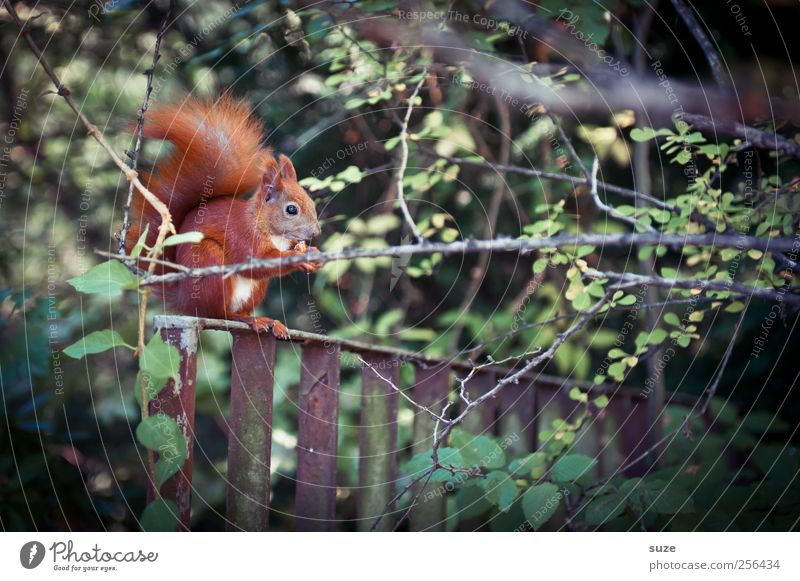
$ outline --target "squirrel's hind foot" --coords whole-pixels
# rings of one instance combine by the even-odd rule
[[[281,322],[268,317],[248,317],[240,319],[246,323],[257,333],[266,333],[271,331],[276,338],[285,340],[289,338],[289,332],[287,327]]]

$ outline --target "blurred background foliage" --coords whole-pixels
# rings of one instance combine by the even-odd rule
[[[510,163],[560,172],[568,162],[551,145],[552,122],[542,115],[534,122],[521,110],[505,107],[506,122],[493,96],[467,88],[463,70],[431,62],[429,54],[370,37],[347,20],[374,19],[401,26],[392,1],[307,4],[254,0],[237,4],[226,1],[177,2],[178,19],[167,31],[155,75],[153,101],[174,101],[188,93],[211,96],[229,90],[253,103],[276,149],[290,155],[317,203],[324,228],[318,244],[323,250],[385,246],[406,241],[394,200],[394,173],[399,119],[425,64],[432,75],[423,86],[423,104],[414,112],[411,156],[406,179],[419,227],[431,241],[486,237],[487,213],[498,177],[484,168],[453,165],[445,157],[475,155],[496,162],[504,140],[496,126],[511,127]],[[128,353],[72,362],[57,351],[91,330],[112,326],[133,343],[136,297],[83,298],[64,283],[99,261],[93,249],[114,250],[127,184],[57,96],[5,13],[0,12],[2,134],[10,138],[0,218],[0,368],[3,392],[0,437],[0,523],[5,530],[58,529],[134,529],[144,501],[142,454],[131,431],[139,414],[132,393],[135,365]],[[274,281],[262,310],[296,328],[444,355],[508,332],[524,303],[524,324],[571,312],[564,269],[549,269],[532,294],[528,290],[537,256],[493,255],[484,272],[477,254],[460,258],[416,257],[398,275],[390,260],[331,263],[317,276],[297,275]],[[131,146],[128,128],[142,100],[151,50],[168,3],[119,0],[107,4],[43,1],[34,8],[14,2],[24,20],[30,17],[34,36],[86,114],[121,152]],[[676,463],[697,454],[719,458],[719,447],[739,433],[736,462],[746,471],[703,481],[710,502],[716,486],[734,484],[722,498],[733,507],[770,473],[772,450],[750,456],[755,447],[776,446],[786,465],[776,487],[796,486],[797,362],[793,358],[797,314],[783,311],[769,338],[769,350],[756,359],[734,357],[718,391],[721,403],[730,397],[740,415],[726,417],[725,429],[700,448],[685,440],[669,449]],[[194,512],[195,529],[219,529],[223,527],[230,337],[223,332],[204,332],[198,368],[198,404]],[[601,220],[569,185],[511,174],[494,234],[516,237],[547,218],[545,229],[623,231],[624,227]],[[291,530],[299,353],[283,347],[278,360],[274,425],[272,527]],[[780,3],[743,2],[756,35],[753,39],[771,94],[797,100],[787,55],[800,55],[792,29],[797,9]],[[667,389],[697,396],[708,386],[731,335],[736,316],[713,310],[699,335],[666,369]],[[565,128],[587,164],[594,148],[602,157],[605,181],[631,187],[629,122],[606,113],[566,122]],[[353,516],[358,454],[359,362],[345,358],[342,371],[339,514]],[[568,341],[546,372],[591,381],[624,319],[624,312],[601,328]],[[721,509],[699,524],[684,514],[673,527],[796,528],[797,503],[777,505],[775,490],[767,488],[744,517]],[[667,6],[651,34],[648,49],[675,78],[688,77],[686,62],[704,63],[700,49],[668,31],[681,25]],[[520,47],[517,37],[469,23],[460,30],[472,45],[490,54],[562,62],[536,43]],[[752,50],[739,41],[737,23],[724,9],[703,10],[733,68],[746,76],[754,64]],[[489,350],[496,359],[548,344],[571,323],[569,318],[494,342]],[[593,2],[569,2],[621,56],[628,58],[634,40],[620,24],[610,25]],[[749,351],[772,305],[753,301],[739,337],[743,355]],[[686,190],[681,167],[666,163],[654,168],[655,190]],[[797,194],[782,198],[772,210],[785,234],[796,232]],[[460,1],[451,5],[465,14],[492,14],[492,2]],[[515,528],[522,517],[517,505],[492,521],[492,528]],[[413,413],[404,407],[399,415],[400,445],[410,444]],[[605,2],[625,24],[641,2]],[[475,300],[465,310],[464,293],[476,271],[481,275]],[[141,160],[145,168],[159,156],[163,144],[147,143]],[[797,164],[786,163],[776,181],[785,185],[797,174]],[[640,385],[645,374],[642,364],[625,375],[625,384]],[[410,365],[400,369],[403,386],[413,383]],[[575,82],[566,71],[550,78],[553,83]],[[793,138],[798,126],[787,120],[781,131]],[[430,9],[447,10],[451,3],[437,2]],[[618,267],[631,257],[611,255]],[[738,182],[733,162],[729,187]],[[782,27],[784,47],[773,27]],[[752,424],[742,433],[742,417]]]

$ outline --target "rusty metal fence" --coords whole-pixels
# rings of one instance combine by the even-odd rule
[[[415,402],[439,414],[451,396],[453,372],[464,376],[471,365],[462,361],[448,361],[401,350],[292,330],[290,342],[301,348],[301,372],[299,380],[295,506],[296,530],[323,531],[336,529],[337,455],[339,416],[340,352],[357,353],[369,366],[361,366],[361,385],[357,505],[358,530],[392,530],[397,514],[390,510],[375,528],[375,521],[397,495],[398,461],[431,448],[434,419],[414,407],[412,450],[398,450],[397,415],[402,402],[398,392],[400,364],[413,364],[416,378],[408,393]],[[244,323],[162,315],[154,323],[164,340],[180,349],[180,375],[149,403],[151,414],[164,413],[176,420],[186,438],[189,454],[181,470],[161,486],[161,496],[174,501],[180,510],[179,530],[190,530],[197,351],[200,330],[226,330],[233,333],[229,424],[226,517],[228,530],[265,531],[269,525],[270,475],[274,373],[278,341],[270,334],[257,335]],[[577,385],[582,389],[605,390],[611,401],[592,418],[591,433],[581,439],[580,451],[598,458],[598,474],[604,475],[641,456],[654,440],[654,430],[641,390],[590,385],[533,372],[518,384],[510,384],[468,416],[464,427],[473,433],[517,434],[516,452],[536,451],[539,428],[558,417],[569,420],[581,404],[568,397],[567,389]],[[411,530],[443,530],[446,498],[442,496],[412,510],[410,524]],[[477,373],[466,385],[471,397],[476,398],[490,390],[507,370],[488,368]],[[643,461],[627,466],[625,474],[632,477],[646,471]]]

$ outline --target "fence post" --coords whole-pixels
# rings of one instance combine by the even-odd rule
[[[648,406],[646,401],[635,401],[628,394],[618,394],[611,398],[610,406],[617,428],[617,435],[619,439],[621,450],[621,458],[620,467],[632,461],[642,454],[647,448],[647,444],[649,440],[648,431],[650,427],[648,420]],[[641,476],[647,472],[646,457],[627,468],[623,473],[629,477]]]
[[[303,344],[300,384],[298,442],[297,449],[296,528],[301,531],[333,531],[335,521],[336,480],[338,429],[339,378],[339,346],[317,343]]]
[[[358,509],[358,529],[364,531],[371,530],[377,518],[382,514],[396,494],[397,471],[396,466],[398,393],[375,373],[377,372],[399,388],[399,358],[376,354],[368,353],[362,356],[367,365],[362,367],[362,395],[361,410]],[[389,506],[389,511],[379,522],[376,530],[383,531],[392,530],[394,519],[392,513],[394,506]]]
[[[476,435],[485,434],[491,436],[495,431],[495,419],[498,403],[498,396],[487,399],[471,412],[463,421],[463,426],[466,431]],[[479,371],[465,383],[466,392],[471,402],[482,396],[496,386],[496,374],[491,371]]]
[[[415,365],[416,376],[412,394],[414,401],[440,415],[447,402],[450,390],[450,368],[446,363],[426,366]],[[446,511],[446,498],[445,494],[437,495],[430,499],[426,498],[426,492],[444,484],[441,483],[428,483],[420,494],[419,484],[412,488],[412,497],[419,493],[418,505],[411,510],[411,531],[445,531]],[[428,412],[415,409],[413,432],[413,455],[418,454],[430,449],[433,443],[433,432],[436,421]]]
[[[233,337],[228,455],[227,530],[267,531],[269,510],[271,434],[276,340],[272,334],[258,334],[248,331],[233,331]]]
[[[159,331],[165,343],[175,346],[180,354],[179,373],[177,379],[171,379],[157,396],[148,403],[149,415],[165,414],[176,421],[187,443],[188,455],[181,469],[161,486],[160,493],[161,497],[175,502],[180,512],[177,530],[190,531],[192,476],[196,379],[196,362],[199,327],[193,323],[161,327]],[[148,501],[153,499],[155,495],[152,485],[148,487]]]
[[[515,434],[519,437],[508,447],[512,453],[518,453],[531,452],[534,448],[536,440],[536,418],[533,380],[527,377],[522,377],[517,384],[512,383],[505,386],[500,390],[499,398],[500,414],[499,420],[501,438],[508,438]]]

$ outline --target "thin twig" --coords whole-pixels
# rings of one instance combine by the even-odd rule
[[[138,256],[135,260],[149,263],[153,263],[183,272],[189,272],[190,268],[184,265],[157,258],[155,258],[148,256]],[[123,261],[131,258],[130,255],[124,254],[118,254],[105,251],[98,249],[94,249],[94,253],[100,256]]]
[[[391,387],[395,391],[407,400],[410,404],[418,409],[431,415],[436,421],[449,421],[438,415],[427,407],[420,404],[407,395],[405,392],[396,385],[388,378],[384,376],[377,370],[375,366],[366,362],[361,356],[357,356],[357,358],[364,366],[368,368],[381,380]]]
[[[415,237],[418,243],[422,244],[425,240],[414,221],[410,213],[406,202],[403,183],[408,162],[409,155],[408,140],[408,128],[415,101],[426,78],[427,74],[427,68],[424,68],[420,79],[408,100],[408,106],[402,122],[399,138],[400,151],[398,167],[395,177],[397,199],[399,204],[405,221]]]
[[[162,40],[168,28],[175,6],[176,0],[170,0],[167,10],[156,37],[151,64],[149,68],[145,71],[146,83],[145,93],[142,104],[137,113],[137,122],[135,130],[135,141],[133,151],[129,153],[131,169],[137,171],[138,157],[141,149],[143,138],[143,127],[146,113],[149,107],[154,75],[157,64],[160,59],[160,48]],[[130,182],[127,200],[123,208],[123,220],[120,232],[118,246],[120,255],[126,256],[126,248],[127,236],[131,225],[130,220],[130,212],[134,191],[134,183]]]
[[[570,183],[574,186],[581,185],[589,185],[590,181],[587,177],[572,176],[568,174],[547,171],[510,165],[504,165],[449,156],[438,156],[447,161],[458,165],[479,167],[499,172],[500,171]],[[631,189],[599,181],[597,185],[607,191],[616,193],[634,200],[640,199],[646,201],[655,206],[676,213],[680,213],[681,209],[651,196]]]
[[[601,272],[590,269],[583,274],[589,278],[596,279],[608,279],[620,282],[654,286],[662,288],[688,290],[699,292],[736,292],[749,297],[775,301],[784,301],[800,305],[800,295],[787,293],[772,289],[761,288],[740,283],[717,280],[679,279],[669,279],[657,276],[652,276],[629,273]]]
[[[714,46],[697,20],[691,8],[686,5],[683,0],[671,0],[674,7],[702,49],[708,62],[713,76],[717,85],[720,89],[724,89],[728,84],[723,64]]]
[[[687,304],[700,304],[717,302],[724,304],[745,297],[737,293],[726,299],[704,297],[700,298],[689,298],[660,301],[638,305],[616,307],[603,312],[602,315],[642,310],[663,309],[668,306]],[[468,355],[485,347],[497,341],[510,338],[525,330],[548,325],[562,320],[575,318],[575,313],[569,313],[552,317],[546,320],[519,325],[517,328],[483,341],[474,346],[459,351],[456,356]]]
[[[141,194],[159,213],[162,219],[162,223],[159,229],[159,238],[162,243],[169,233],[175,233],[168,207],[154,194],[145,187],[140,180],[137,172],[127,165],[107,142],[102,133],[86,116],[71,96],[70,92],[57,75],[34,40],[27,25],[21,21],[13,5],[11,0],[3,0],[3,3],[40,64],[57,89],[57,94],[64,99],[87,130],[87,134],[95,140]]]
[[[656,232],[656,230],[650,226],[642,223],[632,217],[623,214],[611,206],[604,203],[601,199],[598,193],[598,188],[597,175],[599,168],[599,160],[595,155],[592,167],[591,176],[591,184],[590,193],[596,205],[600,210],[617,219],[631,225],[637,230],[643,230],[651,232]]]
[[[703,131],[714,132],[715,136],[719,133],[738,137],[748,142],[756,148],[775,151],[779,154],[800,159],[800,146],[787,138],[774,131],[768,132],[745,125],[736,121],[709,117],[703,115],[686,113],[680,118],[690,124],[693,128]]]

